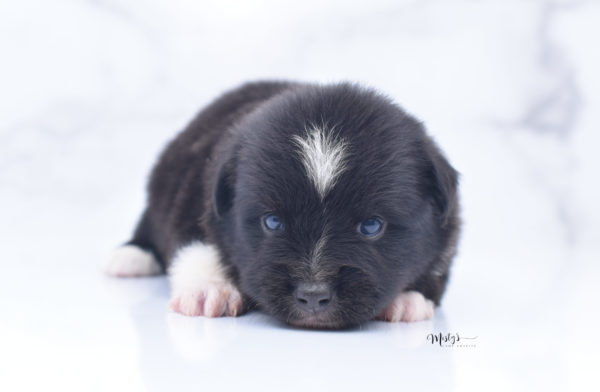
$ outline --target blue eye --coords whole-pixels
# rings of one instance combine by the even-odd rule
[[[263,217],[263,221],[266,228],[271,231],[277,231],[283,229],[283,223],[279,217],[273,214],[268,214]]]
[[[380,218],[376,217],[370,217],[359,224],[358,228],[358,232],[363,235],[367,237],[373,237],[380,233],[383,227],[383,222]]]

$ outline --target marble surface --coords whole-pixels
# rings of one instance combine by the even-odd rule
[[[315,1],[292,2],[262,1],[26,0],[0,3],[0,233],[2,253],[0,279],[0,391],[60,390],[65,391],[282,390],[299,391],[408,390],[463,391],[600,390],[597,300],[600,293],[600,217],[599,198],[600,56],[596,37],[600,37],[600,2],[592,1]],[[461,173],[465,226],[449,289],[433,321],[411,324],[370,323],[349,332],[317,332],[290,329],[257,312],[235,319],[187,318],[166,312],[169,288],[164,277],[118,281],[101,276],[97,268],[110,250],[128,237],[143,206],[143,190],[149,168],[164,144],[211,98],[243,81],[268,77],[322,82],[353,79],[385,91],[423,121]],[[441,333],[464,338],[449,347],[429,342],[428,335]]]

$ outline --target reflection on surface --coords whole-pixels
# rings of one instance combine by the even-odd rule
[[[168,282],[165,277],[161,276],[155,277],[131,278],[117,278],[104,276],[100,276],[101,285],[104,292],[117,306],[134,306],[145,302],[154,298],[168,298],[169,292]]]
[[[239,331],[237,327],[238,318],[208,318],[188,317],[169,311],[166,315],[166,320],[169,339],[177,353],[183,358],[190,361],[208,361],[217,356],[219,352],[226,351],[229,344],[233,344]]]
[[[175,387],[192,390],[199,387],[224,388],[245,388],[251,385],[295,391],[330,390],[332,385],[347,390],[366,390],[390,384],[390,380],[405,385],[418,383],[432,390],[450,390],[453,384],[452,350],[432,346],[427,340],[427,335],[433,331],[447,331],[447,326],[442,312],[438,312],[433,321],[408,324],[402,323],[369,322],[357,328],[341,331],[327,331],[296,329],[283,324],[260,312],[253,312],[238,318],[221,318],[187,317],[166,311],[162,305],[165,301],[162,290],[152,290],[155,282],[145,281],[120,292],[129,295],[133,294],[129,290],[138,290],[149,295],[142,301],[127,305],[139,335],[139,358],[142,375],[148,389],[157,391]],[[435,377],[431,376],[431,356],[435,357]]]

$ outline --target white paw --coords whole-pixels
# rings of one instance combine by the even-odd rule
[[[169,304],[169,308],[176,312],[180,313],[187,316],[196,316],[217,317],[230,316],[234,317],[240,314],[242,310],[242,297],[238,290],[232,285],[228,283],[202,282],[196,288],[173,293]]]
[[[422,294],[416,291],[408,291],[400,294],[387,306],[378,318],[378,319],[386,321],[395,322],[403,321],[404,322],[412,322],[432,319],[434,314],[434,303],[430,300],[426,299]]]
[[[229,279],[226,274],[217,249],[212,245],[195,242],[179,250],[169,270],[169,275],[172,288],[172,295],[168,306],[176,312],[189,316],[204,316],[209,317],[236,316],[240,314],[243,308],[242,297],[239,291]]]
[[[147,276],[160,274],[162,270],[158,262],[151,253],[133,245],[124,245],[114,251],[112,255],[103,266],[103,272],[109,276],[122,277],[128,277]]]

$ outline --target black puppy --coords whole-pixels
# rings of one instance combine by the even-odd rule
[[[424,131],[422,125],[387,98],[374,91],[351,84],[319,85],[277,82],[249,83],[222,96],[199,114],[186,129],[169,144],[153,170],[148,190],[148,205],[130,242],[117,250],[106,266],[106,273],[118,276],[135,276],[169,272],[172,286],[171,309],[189,316],[235,316],[255,306],[292,325],[308,327],[341,328],[376,318],[392,321],[417,321],[431,318],[445,288],[459,233],[457,174]]]

